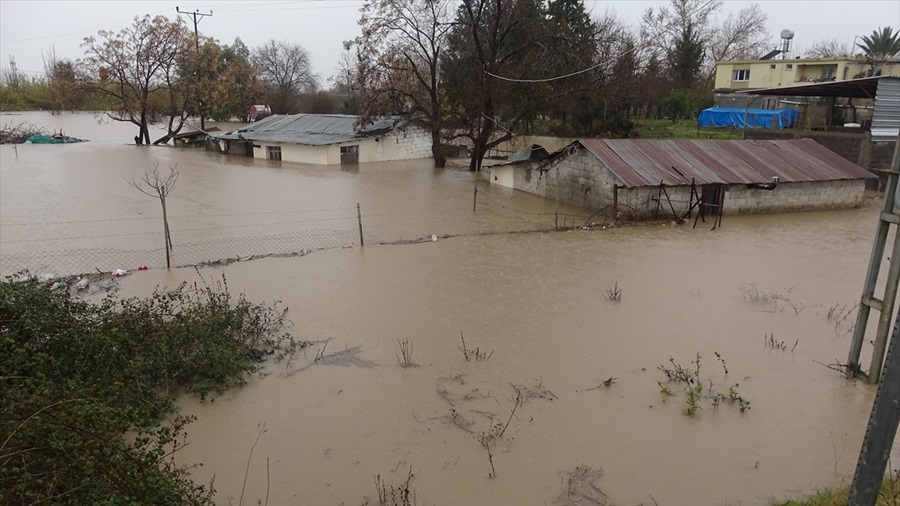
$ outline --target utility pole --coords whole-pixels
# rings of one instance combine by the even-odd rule
[[[195,45],[198,58],[198,66],[197,73],[198,85],[200,80],[199,69],[199,61],[200,55],[198,25],[200,20],[204,17],[213,15],[212,9],[208,13],[197,10],[192,12],[179,10],[181,9],[176,5],[176,11],[180,14],[186,14],[193,18],[195,37]],[[200,112],[201,130],[205,131],[204,107],[202,95],[199,100]]]

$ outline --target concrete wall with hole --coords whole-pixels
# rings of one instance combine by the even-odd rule
[[[550,200],[591,210],[612,217],[614,202],[614,185],[622,185],[621,181],[590,153],[582,149],[550,165],[539,162],[495,166],[491,168],[491,183],[538,195]],[[724,185],[723,214],[748,214],[858,208],[862,203],[866,180],[835,180],[814,182],[781,182],[775,190],[752,189],[743,184]],[[658,187],[620,188],[618,190],[618,212],[621,219],[653,219],[657,213],[657,198],[660,192]],[[687,186],[667,186],[659,204],[659,218],[671,219],[674,213],[680,217],[686,213],[691,197],[691,188]],[[698,185],[697,191],[703,191]]]

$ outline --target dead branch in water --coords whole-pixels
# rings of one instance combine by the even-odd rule
[[[28,138],[36,134],[45,135],[49,136],[49,132],[44,127],[40,127],[31,123],[23,122],[17,124],[9,123],[0,128],[0,144],[24,144]]]
[[[417,504],[415,491],[411,490],[410,485],[415,475],[412,471],[411,465],[406,480],[399,485],[389,485],[385,484],[380,475],[376,475],[374,479],[379,502],[379,506],[413,506]]]
[[[457,347],[463,354],[466,360],[467,361],[483,361],[489,359],[493,354],[493,350],[490,351],[490,353],[486,352],[481,352],[480,348],[468,349],[465,342],[464,337],[462,332],[460,332],[461,339],[462,345]]]
[[[258,433],[255,441],[251,448],[248,458],[246,466],[245,473],[240,497],[239,502],[239,506],[243,505],[242,504],[244,493],[249,472],[250,465],[253,453],[262,435],[267,431],[265,428],[265,422],[261,422],[257,427]],[[267,460],[267,474],[268,472],[268,458]],[[268,490],[267,495],[268,497]]]
[[[608,506],[610,503],[608,496],[593,482],[602,476],[602,469],[595,470],[592,466],[583,465],[577,467],[573,470],[564,474],[565,485],[565,489],[555,504],[594,506]]]

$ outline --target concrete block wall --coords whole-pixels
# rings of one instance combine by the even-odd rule
[[[548,199],[555,200],[558,196],[559,201],[571,205],[598,210],[611,206],[613,202],[613,184],[622,184],[610,171],[600,168],[600,163],[592,154],[580,148],[576,153],[569,155],[556,164],[551,166],[544,174],[544,183],[538,189],[538,193]]]
[[[376,158],[363,160],[361,155],[361,161],[399,160],[428,158],[432,157],[432,145],[430,133],[422,128],[407,126],[393,131],[378,141]]]
[[[725,214],[745,214],[859,208],[862,203],[866,180],[837,180],[835,181],[807,182],[796,182],[780,183],[774,191],[749,189],[744,185],[732,185],[726,189],[724,208]]]
[[[772,213],[858,208],[862,203],[865,186],[865,180],[839,180],[816,182],[796,182],[780,183],[775,190],[750,189],[744,184],[726,185],[723,211],[725,215]],[[640,211],[644,209],[644,217],[652,218],[656,211],[656,198],[659,193],[659,188],[637,188],[633,189],[621,189],[619,195],[620,207],[624,201],[626,207],[620,211],[634,213],[636,218],[641,218]],[[690,197],[690,187],[666,187],[666,191],[678,216],[682,216],[688,209]],[[673,215],[664,193],[659,206],[659,217],[667,219]]]
[[[878,143],[871,143],[871,150],[868,168],[875,170],[889,170],[896,142],[880,142]]]

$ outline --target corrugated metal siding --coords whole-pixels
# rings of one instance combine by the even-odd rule
[[[353,141],[358,139],[385,134],[400,124],[401,118],[393,116],[377,118],[374,123],[355,130],[357,116],[346,115],[295,114],[297,115],[275,115],[240,129],[218,136],[219,139],[235,140],[241,137],[252,141],[312,145],[327,145]]]
[[[875,176],[857,165],[844,159],[811,139],[783,140],[678,140],[582,139],[577,141],[596,157],[628,187],[658,186],[661,182],[667,185],[690,185],[692,180],[699,184],[735,184],[768,183],[774,175],[784,182],[824,181],[871,178]]]
[[[874,108],[871,130],[872,142],[888,142],[897,141],[900,130],[900,78],[892,77],[883,77],[879,79]]]

